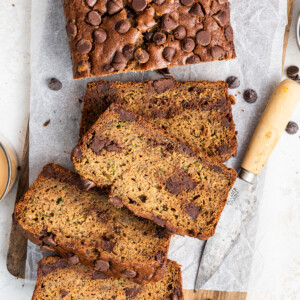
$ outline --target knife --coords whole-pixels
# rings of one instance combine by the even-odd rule
[[[300,99],[300,84],[290,79],[286,79],[279,84],[274,91],[262,116],[256,128],[246,152],[236,181],[229,194],[228,199],[216,229],[214,236],[207,241],[201,258],[194,290],[198,291],[212,276],[216,272],[235,243],[239,235],[243,228],[251,218],[255,212],[255,208],[257,204],[257,199],[254,194],[254,183],[257,176],[263,168],[277,143]]]

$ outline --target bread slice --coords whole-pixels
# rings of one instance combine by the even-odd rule
[[[122,279],[108,278],[105,274],[98,272],[94,272],[82,265],[72,265],[63,260],[58,257],[46,257],[41,260],[38,265],[38,273],[37,280],[32,300],[56,299],[97,300],[108,300],[112,299],[121,300],[133,299],[138,300],[160,300],[164,299],[177,300],[183,299],[181,271],[179,266],[176,262],[168,260],[165,275],[161,281],[141,286],[126,279]]]
[[[166,130],[171,135],[176,137],[214,158],[220,161],[225,161],[236,154],[237,148],[237,143],[235,125],[233,120],[231,107],[235,100],[233,97],[228,95],[228,89],[227,84],[223,81],[214,82],[202,81],[191,81],[181,82],[170,79],[161,79],[156,81],[140,82],[109,82],[101,81],[88,83],[82,111],[82,118],[80,130],[80,137],[96,122],[98,118],[107,108],[112,103],[117,101],[133,112],[142,116],[153,123]]]
[[[118,209],[108,202],[108,198],[95,188],[87,192],[85,190],[93,187],[81,181],[79,176],[57,165],[47,164],[44,168],[37,180],[30,188],[17,205],[14,214],[15,220],[27,238],[37,245],[41,245],[41,250],[48,251],[54,250],[74,264],[80,262],[90,267],[103,272],[109,276],[126,277],[141,284],[162,279],[165,268],[170,240],[170,236],[162,228],[147,220],[136,217],[125,208]]]
[[[125,206],[138,216],[151,220],[161,226],[165,226],[170,232],[205,239],[213,235],[218,221],[226,201],[230,189],[236,179],[236,172],[217,162],[210,160],[200,155],[197,151],[173,138],[159,128],[118,104],[112,104],[107,111],[103,113],[95,124],[79,142],[73,151],[72,158],[75,168],[82,177],[101,187],[110,186],[110,202],[119,207]]]

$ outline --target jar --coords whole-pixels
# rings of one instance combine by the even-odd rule
[[[13,186],[16,180],[17,175],[18,161],[16,153],[14,149],[11,145],[4,137],[0,135],[0,202],[2,201],[9,192]]]

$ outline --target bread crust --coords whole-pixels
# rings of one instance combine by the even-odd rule
[[[136,277],[130,279],[133,281],[140,284],[157,281],[163,278],[166,266],[167,256],[170,240],[170,236],[167,234],[163,234],[164,243],[162,248],[157,249],[158,251],[162,251],[164,259],[161,261],[155,261],[153,258],[152,261],[145,261],[143,264],[119,260],[109,256],[106,252],[101,252],[96,260],[101,260],[109,262],[110,266],[108,270],[102,272],[109,276],[114,277],[122,277],[121,273],[125,270],[132,270],[136,273]],[[61,166],[49,163],[43,169],[37,180],[33,184],[21,199],[19,203],[16,205],[13,217],[14,223],[23,235],[36,245],[42,246],[44,237],[35,232],[23,228],[19,221],[23,213],[23,208],[25,203],[31,196],[33,191],[40,183],[42,181],[50,177],[57,178],[57,176],[64,175],[59,179],[63,181],[69,180],[73,181],[79,189],[84,189],[83,183],[78,175],[61,167]],[[81,263],[91,268],[95,269],[95,260],[90,258],[87,254],[84,246],[77,244],[78,245],[71,244],[65,241],[58,241],[53,238],[57,246],[46,246],[49,248],[58,253],[62,257],[66,259],[70,258],[70,254],[77,255]],[[98,193],[102,193],[100,189]],[[44,176],[47,172],[47,177]]]

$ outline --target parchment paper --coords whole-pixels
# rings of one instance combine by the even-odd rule
[[[83,97],[87,80],[75,81],[72,77],[72,68],[67,39],[65,32],[65,24],[61,0],[32,0],[31,57],[31,99],[30,122],[30,184],[34,181],[45,164],[51,161],[73,170],[69,157],[71,151],[78,139],[81,106],[78,99]],[[216,62],[170,69],[172,75],[178,80],[224,80],[231,75],[238,76],[242,85],[236,90],[229,91],[237,98],[237,103],[233,108],[234,118],[238,132],[238,152],[236,157],[229,160],[228,165],[237,169],[240,163],[254,129],[272,91],[280,79],[282,60],[282,44],[286,20],[286,0],[250,0],[246,1],[236,0],[231,0],[231,20],[235,36],[235,45],[238,58],[230,61]],[[203,289],[246,291],[250,272],[255,241],[256,225],[260,212],[258,206],[258,211],[247,227],[243,231],[241,236],[221,267],[205,285]],[[192,238],[175,236],[172,240],[169,257],[179,262],[182,266],[184,289],[193,289],[200,257],[204,242]],[[37,247],[30,243],[28,248],[26,278],[33,281],[36,277],[36,264],[42,256]],[[107,76],[106,80],[138,81],[159,78],[158,74],[153,72]],[[242,94],[245,88],[254,88],[260,97],[255,104],[247,104],[242,98]],[[48,80],[53,77],[57,78],[63,82],[63,89],[57,92],[49,90],[47,86]],[[262,198],[263,174],[260,174],[257,190],[257,198]],[[46,128],[42,125],[49,119],[50,123]]]

